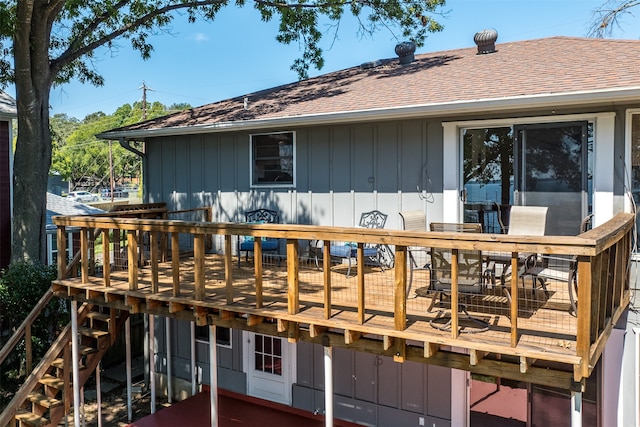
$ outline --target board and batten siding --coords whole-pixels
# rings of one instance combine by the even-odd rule
[[[250,133],[204,134],[157,138],[146,143],[146,198],[148,202],[166,202],[171,211],[206,206],[213,206],[213,221],[244,221],[244,211],[260,208],[274,209],[280,212],[282,223],[347,226],[357,226],[361,213],[376,209],[388,214],[386,228],[401,229],[398,211],[419,209],[426,211],[430,220],[441,220],[442,156],[442,127],[439,122],[414,120],[410,121],[273,130],[295,132],[296,154],[296,186],[289,188],[268,187],[256,188],[250,187]]]

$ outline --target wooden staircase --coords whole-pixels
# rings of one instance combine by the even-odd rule
[[[68,324],[44,357],[27,378],[12,400],[0,415],[0,426],[36,426],[57,426],[69,412],[73,401],[73,393],[71,355],[71,324]],[[128,311],[97,307],[85,303],[78,309],[79,361],[79,383],[81,388],[93,373],[106,351],[115,341],[117,331],[121,330],[129,315]]]

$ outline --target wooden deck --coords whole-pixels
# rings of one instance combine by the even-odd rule
[[[169,221],[75,217],[59,219],[59,236],[64,236],[64,225],[84,228],[83,261],[80,278],[65,278],[63,273],[53,287],[58,295],[131,311],[194,320],[200,325],[213,324],[283,337],[293,342],[303,340],[389,356],[400,362],[407,360],[468,370],[473,372],[569,389],[588,377],[600,355],[612,326],[628,303],[628,255],[632,218],[623,217],[580,236],[568,238],[449,233],[411,233],[393,230],[368,230],[292,225],[209,224]],[[580,295],[577,313],[572,309],[566,282],[549,280],[546,291],[516,277],[502,287],[499,281],[489,283],[481,295],[464,295],[454,286],[451,299],[440,302],[429,312],[433,297],[427,270],[416,272],[409,294],[406,246],[442,247],[512,253],[516,261],[518,252],[578,254]],[[298,240],[312,237],[330,241],[358,241],[360,264],[362,243],[384,243],[395,248],[395,267],[382,271],[377,267],[353,268],[351,277],[346,277],[346,265],[324,263],[324,270],[317,269],[314,261],[299,254]],[[109,242],[108,229],[126,230],[127,262],[121,271],[112,259],[101,272],[89,275],[88,237],[91,229],[102,230],[103,241]],[[256,262],[242,260],[239,268],[232,247],[233,235],[271,236],[286,240],[286,254],[279,257],[263,254],[256,242]],[[464,314],[454,308],[459,303],[472,315],[489,323],[489,329],[480,333],[465,321]],[[193,235],[191,255],[179,257],[180,235]],[[435,328],[443,315],[451,316],[458,327],[446,332]],[[162,255],[163,232],[171,236],[172,256]],[[142,235],[148,233],[149,251],[144,248]],[[210,250],[204,250],[209,235],[214,237]],[[59,272],[67,272],[66,264],[59,265]]]

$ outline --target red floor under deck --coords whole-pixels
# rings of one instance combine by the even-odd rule
[[[218,397],[219,417],[219,427],[242,427],[246,426],[275,427],[321,427],[325,425],[323,416],[315,416],[305,411],[220,389]],[[210,396],[208,391],[204,391],[194,396],[143,418],[130,424],[131,427],[176,427],[180,426],[199,427],[210,427]],[[354,424],[334,419],[334,427],[357,427]]]
[[[224,390],[219,388],[218,402],[219,412],[219,427],[300,427],[324,427],[324,417],[284,405],[279,404]],[[470,423],[472,427],[523,427],[526,423],[526,391],[513,389],[504,386],[498,391],[494,385],[474,381],[471,394],[472,406]],[[210,397],[208,391],[203,391],[188,399],[181,401],[132,423],[129,427],[210,427]],[[336,419],[333,426],[340,427],[361,427],[359,425]]]

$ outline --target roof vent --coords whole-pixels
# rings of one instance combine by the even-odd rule
[[[395,52],[399,58],[399,63],[403,65],[411,63],[415,60],[414,54],[416,49],[416,45],[410,41],[406,41],[400,43],[395,46]]]
[[[494,29],[486,29],[475,34],[474,41],[478,48],[478,54],[487,54],[496,52],[495,43],[498,37],[498,32]]]
[[[363,70],[375,68],[383,64],[381,60],[376,60],[374,61],[366,62],[361,64],[360,67],[361,70]]]

